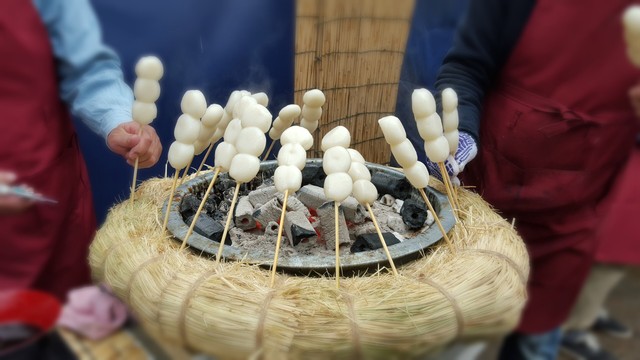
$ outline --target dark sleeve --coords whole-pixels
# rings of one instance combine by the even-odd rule
[[[459,105],[458,109],[460,118],[459,130],[471,134],[478,144],[481,110],[485,93],[499,73],[515,45],[526,23],[535,4],[535,0],[470,0],[466,14],[457,30],[452,47],[446,56],[440,69],[436,82],[438,92],[450,87],[458,93]]]

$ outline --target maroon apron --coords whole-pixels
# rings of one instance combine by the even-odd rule
[[[48,291],[61,298],[73,287],[87,283],[90,279],[87,261],[88,246],[95,232],[96,223],[86,169],[78,147],[77,139],[66,108],[59,98],[55,62],[46,29],[30,0],[1,0],[0,5],[0,115],[0,170],[11,170],[17,173],[19,183],[24,183],[46,196],[56,199],[59,203],[55,205],[36,204],[23,214],[0,217],[0,289],[29,287]]]
[[[507,218],[515,218],[516,227],[524,239],[531,257],[532,269],[528,288],[529,298],[518,331],[525,333],[538,333],[548,331],[558,326],[565,320],[590,268],[597,243],[595,232],[600,218],[596,211],[607,196],[612,182],[631,150],[635,134],[634,117],[627,94],[628,89],[638,81],[640,73],[627,61],[620,16],[630,1],[614,0],[538,0],[516,47],[505,65],[498,81],[485,100],[481,128],[481,141],[478,159],[472,162],[465,175],[465,183],[477,186],[480,193]]]

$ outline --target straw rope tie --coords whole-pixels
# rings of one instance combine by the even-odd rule
[[[106,273],[106,264],[112,252],[117,248],[126,243],[130,243],[125,240],[120,241],[112,243],[108,248],[106,251],[103,262],[101,267],[104,268],[104,272]]]
[[[126,286],[125,290],[127,303],[131,303],[131,289],[134,281],[139,273],[143,270],[149,265],[163,258],[168,254],[165,253],[160,253],[155,256],[147,260],[141,264],[136,267],[132,273],[130,278]]]
[[[527,282],[527,278],[518,265],[514,260],[503,254],[496,251],[483,249],[471,249],[467,248],[462,250],[461,252],[473,252],[488,255],[499,258],[505,261],[515,270],[523,285],[526,286]]]
[[[354,358],[359,359],[363,359],[362,344],[360,334],[359,327],[356,321],[356,313],[353,298],[350,294],[343,290],[340,292],[343,297],[349,313],[349,318],[351,327],[351,331],[354,347]]]
[[[450,303],[455,315],[456,319],[457,327],[456,331],[455,338],[459,338],[463,333],[465,325],[463,314],[461,309],[457,301],[445,288],[438,284],[434,281],[428,278],[419,276],[421,277],[416,278],[416,281],[429,285],[439,291]]]
[[[161,323],[160,318],[161,320],[162,311],[161,313],[162,308],[161,304],[162,304],[166,291],[170,284],[174,282],[180,273],[179,269],[176,269],[172,276],[166,283],[162,288],[159,295],[158,302],[157,310],[155,320],[158,325],[159,323],[158,330],[159,328],[159,333],[163,336],[165,336],[162,325],[161,327],[160,325]]]
[[[186,312],[196,290],[207,280],[211,277],[223,275],[220,272],[219,274],[217,268],[214,269],[204,273],[193,283],[187,292],[180,308],[179,313],[179,331],[181,343],[187,346],[189,346],[187,342],[188,340],[186,336]]]

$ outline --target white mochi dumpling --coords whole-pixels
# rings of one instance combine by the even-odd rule
[[[221,142],[216,148],[214,158],[214,163],[215,167],[219,167],[223,171],[229,171],[231,165],[231,161],[237,153],[237,151],[234,145],[230,143],[226,142]]]
[[[282,133],[275,128],[271,128],[268,134],[271,139],[275,141],[275,140],[279,140],[282,134]]]
[[[442,100],[443,112],[450,112],[456,110],[458,106],[458,98],[456,92],[451,88],[445,88],[447,89],[443,90],[441,96],[442,96]]]
[[[444,137],[445,137],[449,145],[449,150],[450,154],[454,155],[456,152],[458,148],[459,142],[459,132],[460,131],[457,130],[453,131],[444,133]]]
[[[260,169],[260,161],[257,156],[253,156],[248,154],[238,153],[233,158],[230,165],[229,171],[229,175],[239,183],[245,183],[249,182],[256,177]]]
[[[420,162],[416,162],[410,167],[403,169],[405,176],[410,183],[417,189],[422,189],[427,187],[429,183],[429,174],[427,169],[424,163]]]
[[[336,202],[341,202],[351,195],[353,187],[353,183],[351,177],[346,173],[334,173],[327,175],[324,181],[324,189],[325,197]]]
[[[360,204],[364,205],[368,204],[371,205],[377,200],[378,194],[377,188],[375,186],[370,180],[363,179],[353,182],[353,195]]]
[[[226,113],[227,112],[230,116],[232,113],[237,101],[242,97],[242,95],[241,91],[237,90],[234,91],[233,90],[229,97],[227,103],[224,108]]]
[[[133,120],[142,125],[147,125],[151,123],[157,116],[157,108],[155,103],[149,103],[138,101],[134,101],[132,109],[132,116]]]
[[[217,127],[224,114],[224,110],[221,105],[217,104],[211,104],[206,110],[204,114],[201,119],[201,123],[205,126],[210,127]]]
[[[203,124],[201,124],[197,141],[204,142],[210,142],[211,139],[217,130],[216,126],[212,128],[211,127],[203,126]]]
[[[282,146],[278,153],[277,159],[278,165],[283,166],[285,165],[294,166],[301,170],[303,169],[306,164],[306,152],[304,148],[300,144],[296,143],[289,143]]]
[[[137,77],[140,78],[158,81],[163,77],[164,71],[163,65],[160,59],[154,56],[144,56],[138,60],[135,66],[135,72]]]
[[[183,113],[191,115],[195,118],[200,119],[205,113],[207,109],[207,103],[204,95],[201,91],[197,90],[187,90],[183,96],[181,102],[181,109]]]
[[[355,149],[351,148],[350,148],[346,150],[349,152],[351,159],[352,162],[357,162],[363,164],[367,163],[366,162],[364,158],[361,154],[360,152]]]
[[[349,130],[343,126],[336,126],[331,130],[327,133],[326,133],[321,142],[321,147],[322,151],[326,151],[330,148],[337,146],[345,148],[350,148],[351,136]]]
[[[178,141],[174,141],[171,145],[168,152],[168,159],[171,166],[177,170],[180,170],[186,167],[192,160],[194,156],[195,152],[193,144],[185,144]]]
[[[370,181],[371,179],[371,175],[369,170],[364,164],[357,162],[352,162],[348,172],[354,182],[362,179]]]
[[[289,126],[301,113],[301,107],[295,104],[289,104],[281,109],[278,115],[280,118],[284,119],[288,122]]]
[[[134,81],[134,88],[133,90],[135,99],[142,102],[151,103],[155,102],[159,97],[161,91],[159,81],[147,79],[139,78]]]
[[[230,114],[225,111],[222,117],[217,126],[220,129],[224,132],[233,118]]]
[[[457,110],[453,110],[455,111],[447,112],[443,113],[442,121],[443,129],[444,132],[448,132],[453,131],[458,129],[459,121],[459,115]]]
[[[290,165],[285,165],[281,166],[278,166],[274,173],[274,180],[276,189],[280,192],[283,193],[288,190],[290,194],[297,191],[300,189],[302,182],[302,174],[300,169],[294,166]]]
[[[285,119],[278,117],[276,117],[272,124],[272,129],[275,129],[281,133],[289,127],[291,126],[291,122]]]
[[[416,126],[418,130],[420,136],[423,140],[428,141],[436,139],[438,137],[442,136],[443,132],[443,127],[442,122],[440,117],[436,112],[428,117],[422,118],[416,120]]]
[[[251,96],[243,96],[243,97],[239,99],[235,106],[233,110],[233,114],[232,114],[234,118],[242,118],[242,114],[244,113],[244,110],[250,106],[257,105],[258,103],[256,99]]]
[[[311,133],[312,133],[317,129],[319,125],[319,121],[315,121],[309,120],[305,118],[302,118],[299,125],[305,128]]]
[[[255,103],[256,104],[247,105],[242,112],[241,122],[243,128],[253,127],[257,127],[264,133],[268,132],[271,126],[272,116],[268,109],[263,106],[259,104]]]
[[[214,143],[223,138],[224,134],[224,130],[223,130],[218,127],[215,132],[211,139],[210,143]]]
[[[425,141],[424,146],[425,152],[430,161],[437,163],[440,163],[445,161],[449,155],[450,151],[449,144],[444,136],[440,136],[434,140],[429,141]]]
[[[378,120],[378,123],[382,131],[386,141],[390,145],[395,145],[400,143],[406,140],[406,133],[404,128],[401,122],[397,117],[393,116],[387,116]]]
[[[436,103],[434,98],[432,94],[426,89],[415,89],[412,94],[412,109],[415,118],[423,118],[428,116],[436,112]]]
[[[317,121],[321,118],[323,111],[321,107],[313,108],[306,105],[304,105],[301,112],[302,118],[312,121]]]
[[[291,126],[284,131],[281,136],[280,141],[282,145],[290,143],[299,143],[305,150],[309,150],[313,145],[313,137],[310,132],[306,129],[302,127],[298,126]]]
[[[193,144],[194,146],[195,155],[199,155],[207,149],[210,144],[208,141],[202,141],[198,140]]]
[[[174,136],[177,141],[187,144],[193,144],[198,138],[200,130],[201,125],[199,120],[187,114],[182,114],[178,119],[174,131]]]
[[[239,153],[248,154],[252,155],[256,157],[260,156],[263,152],[265,148],[266,144],[266,139],[265,135],[259,128],[255,127],[248,127],[242,129],[239,134],[236,143],[236,148]]]
[[[318,108],[323,106],[326,100],[326,98],[324,94],[321,90],[317,89],[313,89],[308,91],[303,95],[303,103],[311,107]]]
[[[235,145],[237,141],[238,137],[239,134],[242,129],[242,125],[240,119],[233,119],[229,124],[226,129],[223,137],[225,142],[227,142]]]
[[[322,163],[324,172],[327,174],[339,173],[340,172],[347,173],[351,166],[351,157],[348,151],[344,147],[338,146],[330,148],[324,152],[323,159]]]
[[[267,94],[263,92],[259,92],[251,95],[255,100],[256,98],[257,103],[265,107],[267,107],[269,103],[269,98]]]
[[[398,144],[391,146],[391,150],[395,159],[398,163],[403,168],[412,166],[418,160],[417,153],[413,145],[409,139],[405,139],[404,141]]]

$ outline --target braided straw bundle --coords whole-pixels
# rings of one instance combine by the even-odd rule
[[[181,244],[162,231],[160,210],[169,193],[171,179],[151,179],[140,186],[135,203],[124,202],[114,207],[91,245],[90,260],[95,280],[106,282],[120,299],[127,303],[150,334],[180,346],[226,359],[264,358],[269,359],[359,358],[376,359],[412,358],[437,351],[454,339],[489,337],[505,334],[516,325],[526,299],[525,285],[529,270],[525,246],[511,225],[499,216],[476,194],[460,188],[461,218],[464,226],[458,225],[449,233],[458,250],[454,254],[441,241],[424,257],[399,267],[399,277],[383,269],[372,275],[343,278],[337,291],[333,277],[301,277],[279,274],[274,288],[269,287],[270,271],[257,266],[236,262],[223,262],[218,265],[190,250],[178,251]]]

